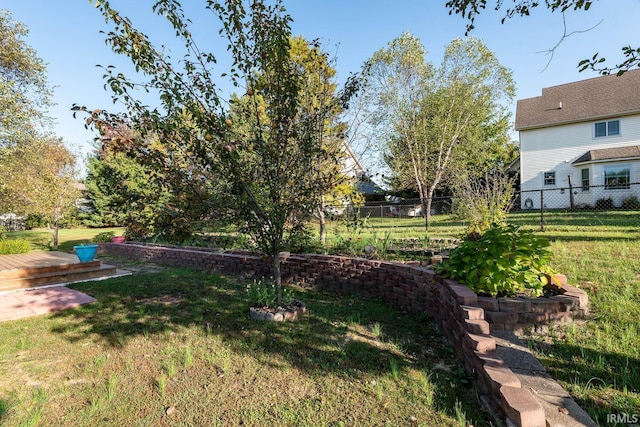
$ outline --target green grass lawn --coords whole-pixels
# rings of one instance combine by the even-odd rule
[[[419,425],[430,426],[489,425],[487,414],[481,412],[475,391],[451,351],[426,317],[407,315],[378,302],[295,288],[293,294],[308,303],[308,314],[299,322],[265,323],[249,320],[246,282],[193,271],[168,269],[157,272],[140,272],[133,276],[72,285],[76,289],[94,296],[99,302],[50,315],[4,323],[0,329],[0,423],[7,425],[60,425],[79,426],[110,425],[239,425],[256,426]]]
[[[586,290],[590,298],[590,316],[585,322],[581,321],[562,328],[556,328],[548,335],[529,338],[529,344],[553,375],[600,424],[606,424],[606,414],[636,414],[640,412],[640,309],[640,216],[638,212],[613,211],[609,212],[545,212],[545,231],[540,233],[552,240],[553,264],[556,269],[568,276],[569,282]],[[185,328],[184,322],[172,320],[157,333],[147,320],[142,321],[135,304],[129,308],[117,302],[124,296],[121,284],[114,283],[115,289],[105,285],[112,282],[99,283],[94,285],[83,285],[101,290],[113,298],[113,304],[100,301],[101,313],[89,314],[93,308],[83,308],[76,317],[58,316],[31,321],[12,322],[2,326],[11,325],[9,335],[0,335],[2,343],[0,354],[3,360],[0,368],[10,372],[8,360],[22,354],[20,341],[36,339],[46,331],[53,342],[59,342],[67,347],[59,347],[55,354],[64,354],[68,351],[82,353],[87,348],[102,348],[103,353],[91,353],[96,360],[102,354],[114,355],[140,347],[150,354],[163,354],[163,360],[168,358],[167,353],[179,359],[178,342],[183,336],[186,343],[191,341],[190,335],[200,333]],[[448,216],[437,216],[431,220],[429,234],[425,233],[423,219],[372,218],[354,225],[337,221],[329,224],[328,242],[332,246],[346,248],[358,254],[366,244],[374,244],[379,248],[393,240],[404,239],[431,240],[442,237],[459,237],[465,228],[463,224]],[[330,353],[315,353],[317,344],[312,344],[313,338],[301,347],[304,351],[296,353],[294,343],[280,328],[293,328],[294,336],[305,335],[297,329],[303,327],[304,323],[296,326],[272,326],[245,324],[241,314],[236,315],[240,317],[223,317],[229,319],[228,328],[246,328],[238,330],[239,348],[252,341],[256,354],[266,351],[261,349],[262,345],[278,348],[279,357],[293,352],[303,359],[301,353],[310,352],[317,355],[310,358],[325,356]],[[447,380],[456,385],[455,375],[434,367],[440,366],[438,361],[427,358],[425,363],[416,371],[406,371],[405,377],[412,378],[419,383],[421,376],[427,375],[431,381],[441,381],[437,387],[442,387],[438,393],[446,393],[434,404],[437,414],[450,423],[455,416],[455,400],[446,397]],[[375,315],[361,314],[359,320],[346,312],[334,317],[312,310],[311,324],[318,326],[335,323],[337,333],[371,338],[371,324],[378,322]],[[196,282],[204,279],[198,273],[188,274],[183,272],[175,276],[151,276],[155,287],[139,290],[149,298],[178,293],[185,296],[192,283],[188,277],[194,277]],[[102,372],[89,361],[84,361],[80,377],[92,385],[89,391],[85,390],[82,395],[86,402],[92,402],[89,407],[97,405],[96,411],[107,405],[104,396],[86,395],[92,390],[96,393],[109,387],[113,380],[117,384],[128,383],[126,372],[118,374],[112,381],[108,376],[97,377],[90,375],[90,371]],[[21,403],[24,399],[29,400],[24,393],[32,393],[36,400],[45,398],[49,401],[49,393],[39,397],[37,388],[25,386],[25,390],[12,392],[15,398],[5,393],[0,400],[0,411],[9,414],[19,411],[24,416],[38,406],[33,403]],[[65,230],[61,237],[61,248],[70,248],[77,243],[90,240],[92,236],[105,230]],[[369,370],[385,372],[382,377],[368,377],[372,381],[390,387],[387,381],[391,371],[384,371],[380,366],[388,363],[390,368],[389,357],[395,351],[389,347],[385,351],[386,361],[367,359],[367,363],[378,364],[378,368],[357,368],[365,371]],[[155,384],[156,390],[164,383],[166,387],[176,375],[170,376],[157,362],[151,363],[154,374],[148,373],[148,381]],[[518,213],[510,215],[510,221],[526,228],[540,229],[539,214]],[[158,328],[169,319],[181,314],[171,311],[181,306],[167,305],[164,314],[150,317],[158,322]],[[362,399],[366,392],[375,395],[379,406],[386,407],[378,389],[364,389],[362,379],[355,399]],[[340,381],[333,377],[329,383],[336,384],[331,393],[344,393],[350,383],[344,383],[345,373],[338,368]],[[45,362],[39,363],[36,356],[27,356],[32,370],[49,372],[46,363],[54,363],[44,357]],[[410,353],[397,357],[403,367],[407,367],[422,363]],[[118,360],[132,371],[136,364],[130,355],[120,355]],[[333,296],[308,296],[303,297],[320,301],[319,306],[330,305]],[[235,398],[247,399],[247,388],[251,388],[252,382],[243,377],[245,392],[236,391]],[[482,416],[465,406],[463,411],[478,424],[482,422]],[[319,335],[317,348],[331,348],[331,339],[325,340],[324,335]],[[289,366],[291,360],[268,360],[267,366]],[[156,416],[164,405],[172,405],[167,400],[159,399],[154,403]],[[215,335],[219,341],[214,346],[225,348],[228,331],[221,335]],[[33,238],[33,242],[46,242],[46,231]],[[145,341],[150,336],[154,337],[154,351],[150,350]],[[363,404],[371,413],[380,414],[378,407],[374,412],[372,402]],[[311,405],[311,411],[325,410],[324,406],[313,406],[308,400],[304,405]],[[168,293],[161,286],[171,286],[175,282],[176,289]],[[288,397],[282,402],[288,408],[295,406]],[[393,344],[410,339],[406,337],[390,339]],[[344,354],[339,345],[329,354]],[[125,332],[138,326],[144,332],[134,333]],[[369,304],[358,300],[346,300],[348,304]],[[313,316],[321,316],[329,323],[312,323],[320,320]],[[197,392],[185,389],[180,392],[185,396]],[[256,336],[270,336],[271,341],[259,340]],[[231,352],[236,357],[246,356],[249,352],[243,351],[238,354]],[[281,387],[287,384],[287,380],[277,380]],[[281,415],[282,407],[274,404],[278,409],[274,412]],[[219,311],[221,316],[229,311],[223,307]],[[85,412],[91,409],[79,407],[76,411]],[[399,420],[403,417],[397,412],[393,420]],[[328,417],[320,423],[333,424]],[[198,321],[186,321],[195,328]],[[411,389],[410,382],[399,388]],[[154,310],[143,304],[141,310]],[[225,413],[240,414],[228,408]],[[123,339],[124,346],[113,345]],[[31,377],[27,375],[22,379],[28,383]],[[39,249],[46,249],[46,244],[40,243]],[[196,354],[196,345],[188,351]],[[301,415],[300,408],[290,410]],[[23,236],[28,237],[32,232],[24,232]],[[114,320],[110,321],[109,313],[113,313]],[[124,317],[129,324],[117,319]],[[143,361],[150,358],[143,353]],[[224,279],[224,289],[229,286]],[[355,327],[357,332],[347,332]],[[53,333],[54,328],[63,332]],[[140,301],[137,295],[132,301]],[[409,344],[401,344],[399,350]],[[10,346],[6,346],[7,341],[13,342]],[[390,327],[383,325],[382,331]],[[342,338],[331,338],[341,342]],[[351,410],[360,411],[358,406]],[[303,424],[305,418],[298,418]],[[415,393],[411,399],[417,399]],[[248,341],[242,341],[240,336]]]
[[[601,426],[607,424],[607,414],[640,414],[640,213],[631,211],[611,211],[607,212],[545,212],[545,229],[540,234],[550,239],[553,256],[552,264],[558,271],[567,275],[570,283],[584,289],[589,295],[591,312],[588,319],[554,330],[548,335],[529,338],[529,344],[551,373]],[[356,252],[368,244],[381,245],[385,240],[415,238],[426,240],[444,237],[461,237],[465,225],[450,216],[437,216],[431,219],[429,233],[425,232],[423,219],[371,218],[357,228],[337,222],[330,225],[329,244],[344,247],[345,242],[359,242],[353,247]],[[510,215],[509,222],[529,229],[540,230],[540,213],[516,213]]]
[[[91,242],[91,240],[96,234],[104,232],[112,231],[117,235],[123,235],[124,228],[73,228],[71,229],[59,229],[59,251],[68,252],[73,250],[73,246],[85,243]],[[52,235],[48,229],[44,228],[7,233],[7,238],[17,238],[24,239],[30,242],[32,249],[37,251],[48,250],[52,250]]]

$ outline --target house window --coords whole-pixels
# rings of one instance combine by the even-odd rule
[[[620,120],[613,120],[611,121],[599,122],[595,123],[594,134],[596,138],[603,137],[612,136],[616,136],[620,135]]]
[[[582,191],[589,191],[590,183],[589,170],[588,168],[586,169],[581,169],[581,183]]]
[[[609,190],[612,189],[630,189],[630,165],[617,165],[615,166],[605,166],[604,171],[605,189]]]
[[[555,172],[544,172],[544,185],[546,186],[550,186],[555,185]]]

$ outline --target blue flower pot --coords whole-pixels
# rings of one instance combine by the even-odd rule
[[[92,261],[95,257],[99,245],[83,245],[81,246],[74,246],[75,253],[81,262],[88,262]]]

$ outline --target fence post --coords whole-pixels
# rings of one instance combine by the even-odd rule
[[[570,204],[570,209],[573,210],[574,208],[574,198],[572,182],[572,175],[568,175],[569,194]]]
[[[542,188],[540,191],[540,230],[544,232],[544,194],[543,196],[544,191]]]

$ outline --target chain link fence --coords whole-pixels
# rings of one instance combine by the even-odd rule
[[[536,227],[542,230],[551,225],[565,226],[570,217],[574,223],[588,225],[636,227],[640,228],[640,183],[624,183],[615,185],[556,187],[516,192],[510,208],[509,221],[515,224]],[[389,197],[386,201],[369,202],[357,207],[349,206],[329,207],[333,218],[337,219],[346,215],[355,215],[365,218],[423,218],[423,208],[420,199],[404,199]],[[461,220],[455,216],[455,197],[437,197],[432,199],[431,214],[434,221],[443,225],[448,222],[453,226],[461,226]]]
[[[9,214],[4,214],[0,215],[0,228],[2,228],[6,231],[12,232],[15,231],[25,230],[26,227],[24,218],[23,218],[11,213],[7,213]]]

